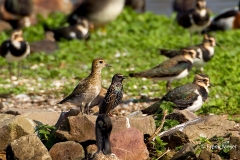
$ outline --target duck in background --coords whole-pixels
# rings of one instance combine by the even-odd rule
[[[19,77],[20,64],[19,62],[26,58],[29,54],[30,52],[30,47],[27,41],[24,40],[22,34],[23,34],[22,30],[16,30],[12,32],[11,36],[12,37],[8,40],[3,41],[0,47],[0,55],[4,58],[5,58],[9,65],[9,70],[10,78],[12,74],[11,65],[12,62],[18,62],[18,72],[17,77]]]
[[[236,29],[240,28],[240,2],[239,0],[238,7],[238,8],[229,9],[225,10],[218,14],[214,17],[212,18],[211,23],[204,31],[203,29],[203,33],[215,31],[219,30],[223,31],[232,29]]]
[[[144,13],[146,9],[146,1],[144,0],[126,0],[125,2],[125,6],[131,7],[132,9],[141,12],[139,13]]]
[[[178,24],[184,28],[188,29],[190,32],[190,40],[192,44],[192,33],[197,32],[199,33],[204,29],[210,24],[210,12],[206,7],[206,1],[204,0],[196,0],[196,4],[194,9],[186,10],[188,11],[178,12],[177,15],[176,19]]]
[[[203,73],[204,68],[203,68],[205,64],[211,60],[214,55],[214,49],[217,44],[216,41],[216,39],[212,36],[208,34],[205,34],[203,39],[202,43],[194,46],[185,47],[185,48],[178,50],[172,50],[164,49],[160,49],[160,54],[165,56],[169,58],[171,58],[182,54],[184,49],[194,49],[197,53],[199,58],[195,58],[193,64],[193,66],[200,70]]]
[[[7,22],[11,25],[13,29],[19,29],[23,27],[29,27],[31,24],[30,17],[33,12],[33,4],[32,0],[5,0],[4,3],[1,4],[0,9],[0,15],[1,19]]]
[[[62,39],[72,40],[75,39],[84,40],[88,40],[90,36],[89,28],[89,24],[87,20],[86,21],[85,19],[80,22],[76,24],[64,27],[52,29],[45,25],[44,28],[44,29],[47,33],[49,31],[53,33],[53,36],[56,41],[60,41]]]
[[[80,22],[84,19],[88,20],[91,25],[91,28],[101,27],[110,22],[116,19],[118,16],[122,11],[124,6],[125,0],[103,0],[99,1],[95,0],[85,0],[81,3],[80,3],[78,7],[68,16],[67,21],[70,25],[74,25],[79,23]]]

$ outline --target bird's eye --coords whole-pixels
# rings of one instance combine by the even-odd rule
[[[98,62],[102,64],[103,62],[104,61],[100,61]]]

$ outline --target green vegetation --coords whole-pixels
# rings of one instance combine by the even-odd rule
[[[53,94],[58,94],[60,93],[69,94],[79,79],[85,78],[89,74],[92,60],[97,57],[101,57],[105,58],[107,62],[113,66],[111,69],[107,68],[103,69],[103,86],[108,88],[112,76],[116,73],[120,73],[127,75],[131,72],[135,72],[147,69],[157,65],[167,59],[158,54],[158,48],[165,48],[174,49],[190,45],[189,33],[174,22],[174,14],[171,18],[163,15],[156,15],[149,12],[142,14],[138,14],[131,10],[125,9],[118,19],[106,26],[106,34],[99,29],[92,33],[90,41],[63,41],[59,42],[60,49],[50,56],[43,53],[34,53],[24,60],[24,66],[21,70],[22,75],[19,80],[26,79],[23,83],[13,84],[8,78],[7,62],[0,57],[0,64],[1,68],[0,73],[0,94],[16,94],[24,92],[38,93],[42,91]],[[205,73],[209,75],[211,79],[211,83],[215,85],[210,91],[209,99],[198,113],[203,114],[215,113],[216,114],[229,114],[233,120],[239,120],[240,88],[240,62],[240,58],[239,54],[240,50],[240,42],[239,40],[240,30],[235,30],[226,32],[218,32],[214,34],[220,47],[216,47],[215,56],[204,68]],[[134,78],[130,78],[124,82],[125,93],[131,97],[143,94],[153,97],[162,97],[166,92],[165,81],[156,82]],[[55,27],[63,26],[64,16],[59,13],[53,15],[47,19],[40,18],[40,24],[24,29],[24,38],[30,42],[43,39],[44,37],[43,23]],[[173,87],[192,82],[194,75],[197,71],[193,70],[188,77],[172,83]],[[9,32],[2,32],[0,35],[0,43],[9,37]],[[193,36],[194,44],[201,43],[203,37],[196,35]],[[63,82],[62,87],[58,88],[57,81]],[[17,64],[14,64],[15,73]]]
[[[217,154],[223,158],[225,159],[229,159],[230,157],[230,150],[236,147],[237,146],[232,145],[229,143],[231,134],[225,134],[227,135],[223,137],[221,136],[213,136],[213,137],[209,139],[205,137],[200,136],[199,139],[195,140],[199,142],[195,147],[196,149],[196,153],[199,154],[202,150],[206,150],[213,153]]]
[[[51,134],[57,129],[53,126],[51,126],[47,124],[46,125],[42,124],[43,125],[38,125],[35,131],[35,133],[36,131],[40,139],[47,148],[50,149],[56,142],[56,140],[54,134]]]

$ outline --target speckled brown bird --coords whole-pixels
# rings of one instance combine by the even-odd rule
[[[60,104],[64,104],[63,103],[69,102],[77,106],[79,106],[82,113],[86,113],[89,114],[89,107],[92,101],[96,98],[100,91],[102,87],[102,81],[101,72],[104,67],[110,67],[110,65],[106,63],[106,61],[105,60],[101,58],[96,58],[98,59],[94,59],[92,63],[92,70],[89,76],[80,82],[74,89],[71,94],[58,103]],[[82,110],[82,106],[84,107],[84,111]]]
[[[161,108],[159,107],[163,101],[169,101],[175,104],[175,108],[181,110],[185,109],[194,112],[200,109],[204,102],[207,100],[209,91],[208,88],[209,87],[213,85],[210,82],[210,78],[206,75],[200,74],[196,74],[193,83],[180,86],[170,91],[165,95],[157,102],[153,104],[147,108],[141,111],[145,114],[154,114]]]
[[[195,50],[191,49],[192,50],[184,50],[183,55],[180,55],[169,59],[163,62],[157,66],[151,69],[137,73],[132,73],[128,75],[131,77],[142,77],[154,79],[159,80],[166,80],[167,82],[167,89],[168,91],[171,90],[171,82],[174,80],[183,78],[187,76],[192,67],[194,57],[198,57],[198,56]]]
[[[110,112],[110,110],[114,109],[119,104],[122,99],[123,95],[123,86],[122,81],[127,77],[121,74],[115,74],[112,79],[111,85],[109,87],[106,96],[105,96],[103,101],[99,108],[99,114],[109,114]]]

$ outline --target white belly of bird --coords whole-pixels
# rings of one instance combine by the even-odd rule
[[[109,22],[117,18],[117,17],[121,12],[123,10],[124,4],[124,0],[110,0],[109,4],[104,7],[106,8],[104,8],[100,11],[92,15],[90,18],[92,21],[100,24],[104,24]],[[102,18],[99,18],[100,17]]]
[[[231,17],[227,18],[223,18],[216,22],[217,25],[220,26],[224,26],[222,27],[226,30],[228,30],[232,29],[233,25],[234,17]]]
[[[190,106],[185,110],[188,110],[192,112],[194,112],[200,109],[203,104],[203,102],[202,98],[199,93],[197,89],[194,91],[194,92],[199,95],[196,101]]]
[[[176,79],[180,79],[186,77],[189,73],[188,69],[185,69],[185,70],[180,73],[180,74],[176,76],[170,77],[156,78],[158,80],[163,80],[172,81]]]
[[[30,47],[28,46],[26,51],[25,52],[25,53],[20,56],[15,56],[11,54],[12,53],[8,51],[5,57],[5,59],[9,62],[18,62],[26,58],[27,56],[30,52]]]
[[[214,47],[208,47],[208,48],[211,58],[214,54]]]

